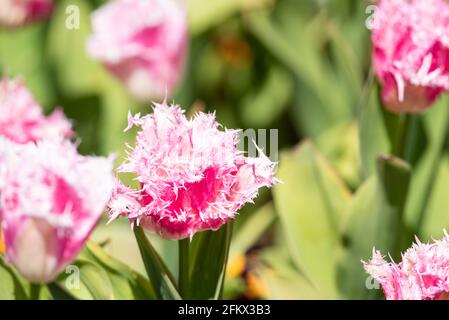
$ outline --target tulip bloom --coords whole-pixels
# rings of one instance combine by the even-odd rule
[[[388,300],[424,300],[449,299],[449,237],[446,232],[443,239],[429,244],[420,243],[419,240],[409,249],[402,256],[402,260],[399,264],[386,262],[381,255],[379,251],[373,250],[373,257],[371,261],[364,263],[364,267],[369,274],[380,283]]]
[[[0,137],[0,221],[4,239],[6,261],[14,266],[25,278],[34,283],[44,283],[53,281],[62,270],[74,259],[89,236],[104,210],[113,189],[112,160],[98,157],[85,157],[78,154],[75,147],[68,142],[57,144],[47,141],[20,145]]]
[[[87,44],[87,50],[91,57],[101,62],[116,76],[122,81],[132,96],[141,101],[148,102],[171,94],[182,76],[187,48],[187,25],[186,8],[180,0],[113,0],[96,11],[92,16],[93,33]]]
[[[53,10],[54,5],[52,0],[0,0],[0,26],[13,27],[19,26],[29,22],[31,22],[47,18]]]
[[[180,239],[193,236],[197,232],[204,230],[216,230],[235,216],[237,210],[256,196],[260,187],[269,187],[278,180],[274,177],[275,164],[262,154],[259,158],[245,157],[236,147],[238,136],[238,130],[220,130],[213,114],[198,113],[193,119],[188,120],[179,106],[169,106],[165,104],[154,104],[153,114],[140,117],[139,113],[134,117],[130,115],[128,121],[128,129],[135,125],[140,127],[135,148],[131,151],[128,158],[119,168],[119,172],[134,173],[141,186],[138,190],[131,189],[118,183],[109,204],[111,220],[121,215],[125,215],[133,222],[168,239]]]
[[[47,117],[42,113],[42,108],[34,99],[22,82],[17,80],[12,80],[4,79],[0,81],[0,136],[5,137],[14,142],[19,144],[44,140],[60,140],[71,137],[73,134],[70,122],[66,119],[62,111],[57,110]]]
[[[422,111],[431,106],[440,94],[449,90],[449,3],[444,0],[380,0],[374,17],[374,26],[372,36],[374,70],[382,86],[382,98],[387,109],[394,112],[405,112],[412,113]]]

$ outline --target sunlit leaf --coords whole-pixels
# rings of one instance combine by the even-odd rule
[[[341,180],[310,142],[305,142],[293,151],[284,153],[281,157],[278,176],[284,183],[274,188],[274,198],[277,211],[279,215],[287,246],[294,262],[298,269],[302,271],[315,287],[330,298],[335,298],[337,294],[336,285],[336,268],[337,256],[340,246],[340,233],[346,221],[345,212],[350,199],[350,194]]]
[[[400,252],[405,241],[404,237],[408,234],[402,222],[406,200],[408,195],[411,171],[409,165],[400,159],[392,157],[381,157],[378,162],[378,174],[367,180],[358,190],[353,199],[350,209],[350,218],[344,240],[346,249],[341,259],[338,277],[340,288],[347,298],[375,298],[379,293],[374,290],[368,290],[366,283],[368,276],[363,269],[361,260],[369,261],[374,247],[384,253],[389,253],[394,258],[398,258]]]
[[[139,227],[135,227],[134,230],[135,235],[148,276],[156,296],[158,299],[175,300],[181,299],[176,287],[174,279],[170,272],[156,251],[148,240],[143,230]]]

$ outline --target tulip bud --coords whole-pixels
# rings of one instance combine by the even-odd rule
[[[0,81],[0,135],[16,143],[23,144],[21,143],[36,142],[42,140],[60,140],[71,137],[73,133],[70,122],[65,117],[61,110],[57,110],[48,116],[44,115],[41,107],[34,99],[29,91],[20,80],[14,80],[4,79]]]
[[[2,170],[0,170],[0,220],[5,242],[5,251],[6,261],[13,265],[25,278],[34,283],[46,283],[55,279],[60,271],[74,259],[91,233],[102,213],[111,194],[114,181],[112,174],[112,159],[80,156],[75,147],[68,142],[61,143],[43,142],[18,145],[0,137],[0,158]]]
[[[23,223],[15,241],[15,249],[16,253],[13,262],[16,269],[28,280],[35,283],[43,283],[52,281],[56,277],[60,270],[58,264],[59,246],[57,234],[57,229],[48,223],[45,219],[35,218],[30,218]]]
[[[382,86],[382,96],[385,107],[391,111],[399,113],[403,112],[412,113],[420,112],[430,107],[441,94],[449,90],[449,3],[444,0],[380,0],[374,18],[374,26],[372,35],[373,51],[373,63],[375,72]]]
[[[0,26],[13,27],[19,26],[24,24],[30,22],[47,18],[51,13],[53,9],[54,5],[52,0],[0,0]]]
[[[92,18],[93,33],[87,42],[87,50],[91,57],[103,63],[125,86],[133,97],[140,101],[147,102],[171,95],[182,76],[187,48],[187,19],[186,8],[180,0],[113,0],[93,13]]]
[[[398,263],[390,262],[385,261],[380,252],[373,249],[373,256],[371,260],[363,263],[366,271],[376,280],[380,283],[385,295],[388,300],[447,300],[449,296],[449,285],[447,279],[447,275],[449,271],[449,257],[447,253],[449,249],[449,235],[445,232],[443,239],[426,244],[421,242],[417,239],[415,244],[404,253],[402,255],[402,262]]]

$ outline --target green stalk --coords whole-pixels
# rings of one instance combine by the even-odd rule
[[[190,272],[189,263],[189,256],[190,240],[187,238],[178,241],[179,251],[179,283],[178,285],[180,293],[183,299],[187,298],[189,290],[189,276]]]
[[[402,114],[404,115],[400,115],[400,116],[397,133],[396,136],[396,140],[393,147],[393,155],[394,155],[402,159],[407,160],[408,159],[405,159],[407,144],[410,134],[411,123],[412,117],[410,114]]]
[[[231,243],[233,226],[234,222],[230,220],[226,229],[225,251],[224,264],[223,270],[222,272],[222,276],[220,280],[219,291],[218,299],[221,300],[223,299],[224,287],[225,278],[229,255],[230,247]]]
[[[30,300],[39,300],[40,293],[41,289],[41,285],[39,284],[30,284]]]

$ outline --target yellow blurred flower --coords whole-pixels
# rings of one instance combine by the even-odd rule
[[[243,255],[239,255],[230,261],[227,266],[226,273],[227,277],[231,278],[235,278],[239,276],[244,272],[246,264],[246,257]]]
[[[4,254],[5,250],[4,240],[3,238],[3,234],[0,228],[0,254]]]
[[[262,299],[267,298],[269,293],[267,287],[254,273],[250,272],[249,271],[246,277],[247,289],[245,293],[245,296],[251,299]]]

